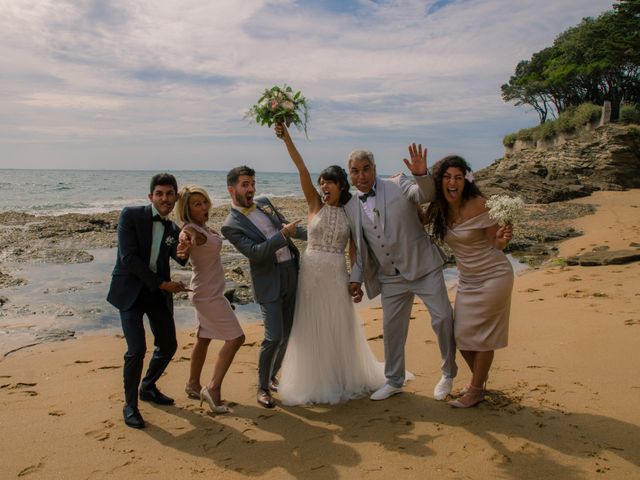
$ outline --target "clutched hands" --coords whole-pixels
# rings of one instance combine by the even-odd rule
[[[165,281],[160,284],[159,289],[172,293],[191,292],[192,290],[190,289],[180,281]]]
[[[350,282],[349,285],[349,292],[351,296],[354,303],[358,303],[362,300],[363,296],[363,291],[361,287],[361,283],[355,282]]]

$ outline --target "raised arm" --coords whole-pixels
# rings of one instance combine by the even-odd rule
[[[291,138],[285,125],[283,124],[277,124],[275,128],[276,135],[283,140],[290,156],[299,173],[300,182],[308,207],[308,212],[310,216],[314,215],[319,211],[322,206],[322,202],[319,194],[314,185],[309,172],[301,156]]]
[[[409,182],[403,175],[399,177],[398,182],[403,191],[404,195],[412,202],[418,204],[428,203],[435,199],[435,185],[432,177],[428,175],[427,162],[427,147],[423,149],[422,145],[413,143],[408,148],[410,159],[402,159],[411,172],[415,181],[415,185]]]

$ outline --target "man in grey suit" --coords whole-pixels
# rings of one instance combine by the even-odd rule
[[[443,275],[443,257],[425,232],[417,214],[416,205],[433,201],[435,194],[435,184],[427,169],[426,150],[413,144],[409,148],[410,160],[403,160],[413,175],[415,183],[403,175],[385,179],[376,176],[376,168],[373,153],[363,150],[356,150],[349,155],[349,172],[352,184],[359,190],[345,206],[357,252],[350,279],[350,292],[355,302],[359,301],[363,294],[361,284],[365,284],[367,294],[370,299],[380,294],[383,311],[383,324],[386,384],[370,396],[371,400],[382,400],[401,392],[405,377],[405,346],[414,296],[418,295],[430,311],[432,327],[437,336],[442,360],[442,377],[434,389],[434,398],[444,400],[451,391],[453,380],[457,372],[453,326],[453,312],[448,298]]]
[[[221,229],[224,236],[241,253],[249,259],[253,290],[255,299],[260,305],[264,321],[265,332],[259,355],[258,368],[258,403],[267,408],[273,408],[275,404],[270,391],[277,391],[277,381],[276,376],[282,363],[293,321],[299,264],[299,252],[290,238],[299,238],[306,239],[306,230],[297,225],[300,220],[289,223],[275,208],[266,197],[255,198],[255,171],[247,166],[240,166],[229,171],[227,177],[227,186],[232,202],[232,207]]]

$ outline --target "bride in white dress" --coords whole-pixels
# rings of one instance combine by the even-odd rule
[[[377,360],[368,345],[353,302],[359,302],[361,298],[351,298],[348,289],[349,277],[346,264],[345,251],[350,235],[348,220],[342,207],[351,196],[346,172],[339,166],[328,167],[321,173],[318,181],[322,195],[315,189],[310,175],[285,126],[278,125],[275,132],[284,142],[291,157],[299,172],[301,185],[308,207],[308,241],[301,263],[293,325],[282,367],[278,392],[283,405],[296,405],[318,403],[334,404],[363,396],[379,388],[385,382],[384,363]]]

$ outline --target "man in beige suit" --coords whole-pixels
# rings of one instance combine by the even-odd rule
[[[382,400],[401,392],[405,377],[405,361],[404,352],[414,295],[419,296],[430,312],[432,328],[436,334],[443,362],[441,366],[442,377],[434,389],[434,398],[444,400],[451,391],[453,380],[457,372],[453,326],[453,314],[444,282],[442,255],[425,232],[417,214],[416,205],[433,201],[435,194],[435,184],[427,170],[426,150],[414,144],[409,147],[410,160],[403,160],[413,175],[415,183],[403,175],[387,179],[377,177],[373,153],[363,150],[356,150],[349,155],[349,172],[352,184],[359,190],[345,206],[356,248],[356,259],[350,278],[350,292],[355,301],[359,301],[363,294],[361,284],[365,284],[367,294],[370,299],[380,294],[383,311],[383,323],[386,383],[370,396],[371,400]]]

